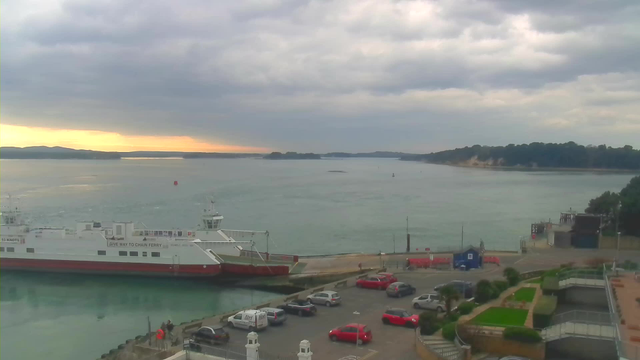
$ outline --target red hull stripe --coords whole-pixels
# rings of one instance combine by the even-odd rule
[[[222,263],[222,274],[241,275],[265,276],[288,275],[289,273],[289,267],[280,265],[278,266],[258,266],[246,265],[227,263]]]
[[[155,275],[174,275],[183,276],[187,275],[202,276],[214,276],[221,272],[220,265],[179,265],[175,271],[172,265],[162,264],[132,263],[106,262],[84,261],[52,260],[4,258],[0,260],[0,268],[6,269],[68,271],[72,272],[113,273],[124,273],[128,272],[137,273],[147,273]]]

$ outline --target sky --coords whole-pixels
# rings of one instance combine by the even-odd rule
[[[503,145],[538,141],[640,146],[640,3],[636,0],[485,0],[392,1],[202,0],[3,0],[0,4],[0,141],[2,146],[55,145],[98,150],[169,150],[246,152],[291,151],[308,152],[389,150],[421,153],[473,145]]]

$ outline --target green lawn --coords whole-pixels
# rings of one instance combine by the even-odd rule
[[[479,325],[503,327],[514,326],[523,326],[527,318],[528,310],[522,309],[492,307],[486,310],[477,316],[472,321],[473,323]]]
[[[523,301],[528,302],[532,302],[534,298],[536,292],[536,288],[522,288],[515,292],[514,297],[514,301],[520,302]]]

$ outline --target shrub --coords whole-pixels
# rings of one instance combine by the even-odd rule
[[[625,260],[621,265],[621,267],[627,270],[637,270],[638,268],[638,263],[629,260]]]
[[[458,306],[458,312],[462,315],[466,315],[471,313],[475,307],[475,304],[471,302],[464,302]]]
[[[524,343],[538,343],[542,341],[542,337],[540,335],[536,330],[528,328],[520,327],[508,327],[503,331],[503,335],[504,339],[517,341]]]
[[[425,311],[419,315],[419,320],[418,322],[420,329],[422,335],[431,335],[436,332],[440,329],[442,325],[441,320],[438,319],[436,314],[432,312]]]
[[[460,316],[459,314],[452,312],[445,316],[445,323],[448,323],[457,322]]]
[[[504,269],[503,274],[504,276],[507,280],[510,286],[514,286],[518,284],[520,281],[520,273],[515,269],[511,267],[508,267]]]
[[[492,283],[498,293],[498,295],[503,292],[508,288],[509,288],[509,284],[507,281],[501,280],[494,280]]]
[[[544,279],[541,287],[544,295],[550,295],[559,290],[559,281],[557,277],[553,276],[548,276],[544,278]]]
[[[552,317],[556,309],[557,305],[557,296],[542,296],[538,301],[535,306],[533,310],[533,326],[536,328],[543,328],[548,327],[551,323]]]
[[[476,291],[475,300],[480,303],[485,303],[490,300],[496,298],[499,293],[490,281],[486,280],[480,280],[476,285]]]
[[[446,339],[453,342],[456,336],[456,323],[450,323],[445,325],[442,328],[442,336]]]

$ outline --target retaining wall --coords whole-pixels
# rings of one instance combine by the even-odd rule
[[[505,339],[500,336],[492,336],[476,334],[469,340],[470,344],[475,351],[486,353],[495,354],[502,356],[506,356],[510,355],[515,356],[520,356],[528,358],[532,360],[545,360],[545,343],[532,344],[528,344]]]
[[[632,236],[620,236],[620,250],[640,250],[640,238]],[[605,236],[601,236],[599,242],[599,249],[617,249],[617,237]]]

